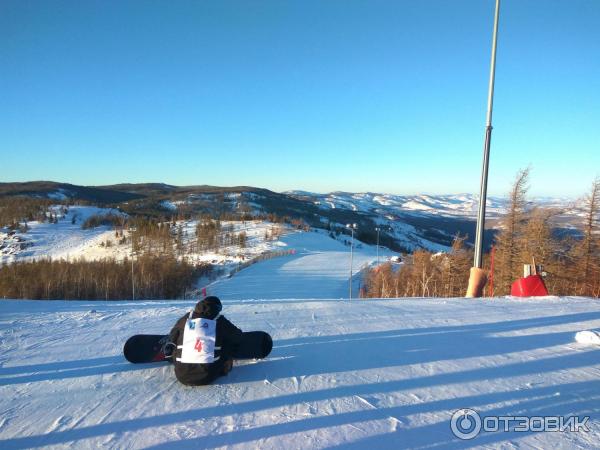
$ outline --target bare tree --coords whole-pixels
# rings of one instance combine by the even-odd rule
[[[592,184],[589,194],[584,199],[585,220],[583,227],[583,237],[579,243],[573,247],[572,256],[574,275],[575,282],[577,286],[576,290],[578,295],[600,296],[600,241],[599,219],[600,211],[600,179],[598,176]]]
[[[528,188],[528,181],[530,169],[528,168],[518,172],[509,195],[508,210],[502,221],[502,229],[496,237],[496,260],[497,264],[496,289],[496,293],[503,295],[509,293],[512,281],[519,277],[521,264],[519,246],[526,220],[526,195]]]

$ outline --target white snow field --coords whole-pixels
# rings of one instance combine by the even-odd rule
[[[65,214],[61,205],[54,205],[47,213],[56,215],[57,223],[31,221],[27,222],[28,230],[9,234],[7,229],[0,228],[0,263],[11,263],[16,261],[31,260],[43,258],[96,260],[106,258],[113,258],[120,260],[131,256],[131,242],[119,244],[113,226],[99,226],[95,228],[82,229],[82,223],[92,215],[124,214],[115,209],[76,205],[70,206]],[[217,252],[204,251],[200,253],[189,249],[195,238],[196,220],[177,221],[177,225],[182,228],[185,256],[191,262],[209,262],[226,266],[235,265],[242,261],[255,257],[265,252],[278,250],[281,244],[278,239],[266,239],[265,233],[271,233],[275,230],[283,234],[290,232],[291,227],[258,220],[242,221],[224,221],[220,223],[236,235],[242,232],[246,232],[246,244],[243,249],[237,245],[224,246]]]
[[[55,223],[32,221],[26,222],[29,228],[28,232],[20,232],[11,237],[0,229],[0,263],[9,263],[19,260],[26,260],[43,258],[64,259],[83,257],[89,259],[98,259],[111,256],[122,258],[129,253],[129,246],[121,248],[117,246],[106,248],[100,246],[101,242],[114,240],[114,232],[112,227],[104,226],[85,230],[81,227],[83,222],[93,215],[122,214],[116,209],[103,208],[92,206],[82,206],[77,205],[69,207],[67,213],[63,215],[61,206],[51,207],[49,213],[55,213],[59,222]],[[19,248],[19,241],[27,245],[23,250]]]
[[[316,299],[349,298],[350,247],[320,231],[305,232],[293,231],[279,238],[280,248],[284,250],[294,250],[295,254],[275,258],[248,267],[231,278],[219,281],[208,287],[208,293],[224,299],[270,299],[307,298]],[[353,268],[353,296],[358,296],[362,275],[359,271],[377,260],[377,246],[371,246],[355,241],[352,264]],[[398,254],[385,248],[380,247],[380,261]],[[349,242],[351,237],[345,237]]]
[[[35,448],[271,448],[296,449],[319,448],[393,449],[404,448],[598,448],[600,437],[600,347],[579,344],[573,339],[578,330],[600,329],[600,302],[594,299],[549,297],[537,299],[494,299],[304,300],[225,301],[224,314],[244,330],[266,329],[274,338],[274,348],[267,360],[237,362],[232,372],[212,386],[186,387],[178,383],[168,363],[137,365],[126,363],[121,353],[123,342],[133,333],[165,333],[193,301],[82,302],[49,301],[0,301],[0,449]],[[588,417],[588,432],[483,432],[471,441],[461,441],[451,433],[450,420],[453,411],[470,407],[483,416],[539,416]]]
[[[130,364],[122,357],[122,346],[128,337],[137,333],[166,334],[177,319],[195,303],[191,300],[161,301],[28,301],[0,300],[0,449],[47,448],[183,449],[212,448],[277,449],[347,448],[358,449],[441,448],[598,448],[600,437],[600,346],[576,342],[576,332],[600,330],[600,302],[592,298],[546,298],[348,300],[349,248],[323,233],[291,232],[276,242],[280,248],[297,250],[293,255],[282,256],[252,265],[233,276],[208,286],[209,294],[220,295],[224,304],[223,314],[245,331],[264,330],[273,335],[274,349],[265,361],[237,361],[232,372],[209,387],[186,387],[177,382],[169,363]],[[590,431],[568,432],[516,432],[482,432],[472,440],[462,441],[451,433],[450,420],[456,409],[472,408],[482,416],[558,416],[583,421]],[[354,270],[375,260],[376,249],[363,245],[355,251]]]

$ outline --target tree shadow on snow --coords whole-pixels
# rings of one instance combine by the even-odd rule
[[[390,420],[390,432],[326,447],[361,450],[367,448],[377,449],[424,448],[436,447],[449,448],[465,448],[521,439],[533,433],[517,432],[513,431],[481,434],[471,441],[460,440],[452,434],[450,427],[451,412],[440,421],[427,425],[411,427],[408,415],[435,413],[441,411],[453,411],[467,407],[476,408],[483,417],[492,416],[514,416],[525,415],[548,416],[590,416],[590,420],[597,420],[600,415],[600,380],[528,389],[453,398],[428,402],[347,412],[318,416],[242,430],[236,430],[215,435],[176,441],[177,449],[211,448],[252,442],[295,433],[305,433],[321,429],[344,426],[369,421]],[[149,447],[149,449],[168,449],[173,447],[174,441]],[[492,405],[510,401],[513,405],[485,409],[486,405]],[[392,432],[393,426],[398,422],[405,424],[398,426]],[[561,392],[560,396],[555,395],[557,391]]]
[[[600,420],[600,381],[585,381],[530,389],[465,397],[442,401],[439,410],[448,410],[453,411],[467,407],[474,409],[483,417],[530,416],[543,417],[590,417],[587,426],[593,429],[595,425],[591,422]],[[368,448],[387,449],[404,448],[408,447],[417,448],[429,447],[433,445],[445,448],[460,449],[518,440],[537,433],[533,431],[514,431],[518,423],[512,422],[510,431],[488,432],[483,431],[472,440],[461,440],[452,434],[450,427],[450,414],[443,420],[435,423],[413,428],[400,428],[394,432],[372,436],[341,445],[337,445],[329,448],[360,449]],[[382,410],[383,414],[371,414],[385,420],[385,412],[389,413],[388,417],[403,412],[403,407],[394,407]],[[548,432],[556,441],[567,432]],[[485,406],[509,401],[512,405],[497,406],[490,408]],[[366,417],[358,420],[370,420],[370,411],[366,411]],[[572,446],[576,444],[570,441]]]
[[[272,359],[236,367],[220,384],[227,384],[325,374],[394,367],[402,373],[402,366],[534,350],[573,342],[573,331],[562,331],[505,336],[501,333],[554,325],[567,324],[600,319],[600,312],[574,314],[481,324],[419,328],[323,337],[319,336],[275,341]],[[53,445],[111,434],[129,432],[174,424],[181,422],[255,413],[296,404],[304,404],[360,395],[364,396],[411,391],[417,389],[446,386],[446,392],[451,392],[452,385],[540,374],[597,365],[600,355],[600,350],[584,350],[577,348],[568,353],[557,355],[550,352],[538,358],[451,372],[437,373],[398,380],[342,386],[302,392],[283,393],[279,391],[271,397],[243,402],[100,424],[41,435],[0,440],[1,448],[25,448],[43,445]],[[488,414],[501,414],[572,415],[588,414],[598,417],[600,405],[600,381],[574,383],[468,396],[355,411],[307,418],[176,442],[179,448],[213,447],[253,441],[277,436],[394,417],[404,424],[411,422],[405,416],[471,407],[481,407]],[[455,438],[450,433],[449,418],[436,423],[414,427],[398,426],[397,431],[344,443],[343,447],[360,448],[397,448],[406,445],[414,447],[426,446],[463,447],[470,444]],[[523,433],[500,433],[480,436],[472,442],[475,446],[524,437]],[[510,406],[488,411],[484,406],[509,401]],[[89,366],[67,370],[85,372],[89,370]],[[156,448],[170,448],[175,443],[169,442]],[[92,374],[99,373],[97,364]]]
[[[176,442],[177,448],[208,448],[249,442],[284,435],[346,425],[373,420],[396,419],[409,426],[401,426],[394,432],[369,437],[353,442],[344,442],[343,448],[398,448],[432,446],[442,445],[446,448],[468,447],[470,443],[456,439],[450,432],[450,416],[438,422],[418,427],[411,427],[407,416],[472,407],[489,415],[590,415],[594,421],[600,417],[600,381],[588,381],[502,392],[497,392],[439,400],[310,417],[293,421],[205,436]],[[116,433],[122,433],[175,424],[180,422],[238,415],[302,403],[315,402],[350,396],[382,394],[438,385],[488,380],[523,375],[530,375],[596,364],[600,351],[591,351],[537,361],[513,364],[501,373],[490,369],[477,369],[460,372],[389,382],[364,384],[282,395],[240,403],[215,406],[151,417],[138,418],[56,432],[50,434],[0,440],[0,446],[7,449],[28,448],[46,445],[54,445]],[[471,441],[471,446],[522,438],[525,433],[508,433],[484,434]],[[512,404],[505,407],[486,410],[485,406],[504,402]],[[172,448],[175,442],[167,442],[153,448]]]
[[[489,356],[528,351],[572,343],[574,339],[574,331],[564,331],[506,336],[501,334],[526,329],[581,322],[600,319],[600,312],[582,313],[479,324],[420,328],[349,334],[333,336],[317,336],[274,341],[274,348],[268,360],[255,364],[238,367],[220,383],[224,384],[285,378],[395,367]]]
[[[164,363],[140,364],[135,365],[126,361],[122,355],[86,359],[37,364],[21,366],[5,367],[0,367],[0,385],[12,385],[52,380],[60,380],[91,376],[111,374],[115,373],[137,371],[164,366]]]
[[[178,311],[182,309],[188,309],[195,304],[194,300],[167,299],[155,300],[129,300],[123,299],[121,300],[51,300],[47,301],[31,300],[4,300],[0,304],[0,311],[4,308],[7,310],[4,314],[16,317],[21,317],[24,315],[38,314],[73,313],[91,313],[96,314],[113,313],[122,314],[130,311],[141,310],[145,311],[149,308],[158,309],[173,309]]]

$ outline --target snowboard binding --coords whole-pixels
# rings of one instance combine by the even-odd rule
[[[161,350],[163,354],[165,359],[172,358],[174,352],[176,348],[176,344],[172,342],[168,341],[163,344],[163,345]]]

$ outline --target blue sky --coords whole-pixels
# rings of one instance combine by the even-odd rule
[[[151,181],[175,184],[253,185],[277,190],[302,189],[322,192],[336,190],[400,193],[437,193],[478,192],[483,144],[494,0],[350,1],[119,1],[4,1],[0,2],[0,125],[1,181],[52,180],[90,185]],[[585,193],[600,170],[600,6],[598,0],[503,0],[499,35],[489,194],[505,194],[518,169],[531,165],[531,195],[578,196]]]

